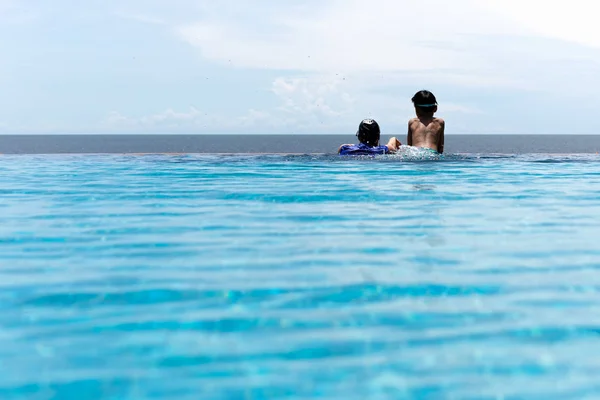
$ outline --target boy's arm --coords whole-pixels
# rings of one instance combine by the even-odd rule
[[[338,154],[339,154],[344,146],[350,146],[350,144],[342,144],[338,149]]]
[[[411,125],[411,121],[409,121],[408,124],[407,142],[408,147],[409,146],[412,146],[412,134]]]
[[[391,137],[386,146],[391,154],[397,152],[399,146],[401,146],[401,144],[399,140],[398,141],[396,137]]]
[[[445,125],[445,121],[443,120],[441,120],[441,128],[439,137],[438,142],[438,152],[441,154],[443,154],[444,148],[444,137]]]

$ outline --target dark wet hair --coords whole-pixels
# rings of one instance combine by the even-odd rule
[[[420,110],[426,112],[432,112],[437,105],[437,100],[434,94],[427,90],[421,90],[414,95],[411,100],[415,106]]]
[[[380,128],[378,124],[375,120],[371,119],[364,119],[359,125],[358,130],[356,134],[360,142],[366,144],[370,146],[377,146],[380,139]]]

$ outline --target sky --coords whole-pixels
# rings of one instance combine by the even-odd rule
[[[354,133],[362,118],[376,118],[384,135],[406,135],[407,121],[415,114],[410,99],[420,89],[432,90],[439,102],[438,115],[446,120],[446,134],[599,134],[600,120],[593,117],[600,106],[600,24],[595,23],[600,6],[590,0],[555,2],[536,0],[319,0],[85,0],[0,0],[0,133],[100,133],[323,134]]]

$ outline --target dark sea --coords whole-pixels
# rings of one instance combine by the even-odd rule
[[[132,134],[124,135],[89,135],[0,135],[0,154],[47,154],[70,153],[217,153],[272,153],[331,154],[336,152],[340,144],[357,142],[354,135],[184,135],[169,134],[153,135]],[[596,153],[600,151],[600,135],[456,135],[448,134],[445,140],[445,153],[522,154],[559,154]],[[402,143],[406,145],[406,136],[397,136]],[[390,136],[384,135],[381,142],[386,142]]]

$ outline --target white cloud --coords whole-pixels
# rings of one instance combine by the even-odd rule
[[[533,35],[569,41],[592,47],[600,47],[600,24],[598,24],[598,15],[600,11],[600,4],[593,0],[548,1],[544,0],[482,0],[482,5],[492,12],[511,21],[525,29]]]
[[[210,20],[178,28],[179,35],[193,45],[199,47],[204,57],[245,67],[316,71],[415,71],[449,69],[475,70],[478,66],[486,65],[485,60],[465,50],[462,45],[469,40],[469,35],[510,33],[514,27],[508,28],[490,12],[482,11],[479,1],[469,0],[423,0],[416,2],[389,0],[327,0],[317,7],[312,15],[303,15],[281,12],[263,23],[273,31],[269,36],[255,34],[253,26],[246,26],[225,20]]]
[[[213,114],[202,111],[194,107],[190,107],[187,111],[178,111],[171,109],[156,113],[139,117],[126,116],[116,111],[111,112],[101,126],[110,130],[126,132],[161,132],[166,133],[191,131],[205,133],[216,133],[256,127],[271,128],[278,126],[281,120],[273,119],[267,112],[250,109],[245,114],[238,117],[232,117],[220,114]]]
[[[0,119],[7,121],[7,129],[49,126],[74,129],[74,123],[106,131],[183,131],[206,132],[225,131],[254,133],[264,130],[281,133],[353,131],[361,118],[374,117],[386,126],[405,127],[406,119],[415,114],[409,99],[416,90],[430,88],[440,98],[440,113],[449,119],[449,125],[479,130],[478,126],[492,126],[495,131],[512,125],[530,132],[546,121],[545,129],[557,131],[561,121],[547,117],[582,111],[581,98],[590,110],[597,108],[600,66],[600,27],[595,20],[599,7],[590,0],[560,2],[529,0],[291,0],[277,2],[273,0],[175,0],[92,1],[84,6],[59,0],[51,5],[38,1],[0,0],[0,30],[13,40],[6,42],[6,56],[0,62],[0,77],[6,77],[9,90],[21,95],[7,96]],[[62,25],[60,30],[48,30],[44,23],[28,31],[17,24],[38,15]],[[82,57],[86,42],[99,44],[93,50],[99,57]],[[32,120],[22,116],[35,104],[39,104],[39,115]],[[64,114],[43,106],[45,101],[63,105]],[[107,110],[116,109],[100,126],[93,125]],[[92,15],[84,21],[68,15]],[[60,83],[61,91],[46,90]],[[106,31],[107,23],[120,27]],[[79,40],[67,40],[75,31]],[[186,49],[180,39],[194,46]],[[272,99],[263,95],[269,89]],[[135,62],[128,56],[135,51]],[[84,70],[86,85],[81,85]],[[195,48],[203,57],[195,57]]]
[[[177,111],[170,109],[154,114],[138,117],[132,117],[123,115],[115,111],[111,112],[107,118],[106,123],[109,127],[126,130],[149,130],[195,128],[205,128],[211,125],[216,125],[223,122],[221,119],[203,112],[194,107],[190,107],[187,111]]]
[[[259,130],[264,133],[301,132],[309,132],[316,128],[323,130],[339,128],[347,123],[345,117],[350,115],[355,111],[353,107],[355,101],[349,93],[350,85],[345,82],[345,78],[336,74],[295,77],[278,77],[272,82],[271,91],[278,100],[278,106],[272,109],[264,110],[249,109],[246,113],[238,117],[232,117],[204,112],[193,106],[185,111],[177,111],[170,109],[154,114],[138,117],[125,116],[118,112],[111,112],[104,124],[111,129],[130,131],[147,131],[168,130],[172,131],[193,130],[203,132],[210,132],[248,129],[253,132]]]
[[[349,111],[355,100],[343,87],[345,78],[335,74],[335,76],[298,77],[288,78],[279,77],[273,82],[272,91],[282,102],[281,111],[291,114],[313,114],[325,117],[336,117],[341,116]]]
[[[234,117],[204,112],[193,106],[183,112],[170,109],[154,114],[138,117],[125,116],[117,112],[111,113],[105,122],[105,126],[113,130],[146,132],[153,131],[169,132],[186,131],[213,133],[225,131],[259,133],[334,133],[351,132],[359,121],[367,117],[375,118],[386,127],[401,126],[403,129],[407,121],[415,113],[409,98],[400,98],[384,92],[369,93],[370,81],[354,77],[350,80],[340,74],[316,74],[292,77],[278,77],[272,82],[271,91],[278,100],[278,105],[270,109],[251,109],[239,117]],[[439,110],[447,115],[476,114],[484,114],[480,109],[452,102],[443,102]]]
[[[182,0],[179,14],[169,13],[159,1],[148,7],[130,7],[120,16],[145,23],[160,24],[166,21],[181,39],[199,49],[204,58],[245,73],[245,69],[270,70],[274,76],[271,91],[280,104],[270,109],[255,103],[247,112],[237,116],[208,114],[196,108],[185,110],[169,110],[141,117],[112,115],[111,124],[134,130],[192,130],[210,132],[216,129],[255,132],[255,128],[281,132],[344,131],[366,116],[380,119],[384,125],[403,126],[414,113],[409,98],[417,90],[430,87],[436,94],[441,87],[445,92],[440,101],[440,113],[450,117],[456,125],[472,125],[475,117],[481,122],[491,113],[497,122],[505,120],[506,108],[495,111],[493,97],[496,93],[512,91],[501,102],[519,100],[519,94],[530,92],[575,93],[579,95],[598,89],[580,84],[582,78],[594,76],[599,56],[591,52],[538,39],[548,37],[567,40],[576,33],[580,43],[584,34],[593,32],[595,27],[577,28],[577,10],[550,2],[543,4],[535,0],[423,0],[416,2],[400,0],[338,0],[274,2],[270,0],[225,0],[214,2]],[[570,3],[592,16],[595,5],[581,0],[574,0]],[[573,66],[574,60],[592,62],[591,66]],[[468,96],[453,97],[453,91],[472,94],[470,102]],[[572,75],[574,79],[561,79],[565,73]],[[565,21],[556,21],[561,14],[565,15]],[[490,91],[481,96],[482,88]],[[581,16],[585,21],[593,17]]]
[[[575,0],[565,3],[530,0],[423,0],[416,2],[393,0],[325,0],[315,5],[312,12],[279,5],[254,24],[241,23],[235,18],[209,16],[196,23],[178,26],[175,31],[184,40],[199,49],[205,58],[232,66],[260,69],[299,71],[317,73],[356,73],[373,75],[382,74],[389,80],[415,81],[455,85],[459,87],[511,87],[523,90],[546,89],[549,82],[557,79],[551,64],[568,60],[570,68],[577,59],[600,64],[600,53],[564,46],[559,43],[541,42],[540,38],[550,37],[588,45],[600,45],[600,26],[594,21],[600,6],[588,0]],[[576,67],[572,74],[577,76]]]

